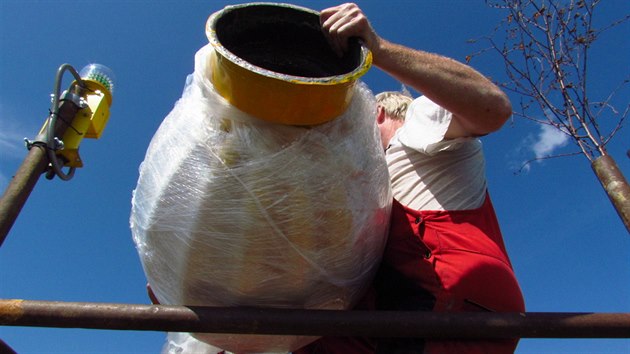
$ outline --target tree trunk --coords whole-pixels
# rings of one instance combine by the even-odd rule
[[[630,233],[630,186],[618,167],[616,163],[612,157],[608,155],[603,155],[592,162],[592,168],[597,176],[629,233]]]

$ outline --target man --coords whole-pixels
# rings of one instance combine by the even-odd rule
[[[505,94],[489,80],[470,67],[448,58],[392,43],[378,36],[357,4],[349,3],[323,10],[321,14],[322,27],[332,46],[339,53],[346,51],[348,37],[359,37],[372,52],[374,65],[406,85],[418,90],[424,96],[413,100],[395,92],[377,95],[377,119],[390,173],[394,200],[390,233],[382,264],[374,284],[374,291],[359,305],[360,309],[451,312],[477,311],[524,312],[523,298],[509,260],[487,190],[484,160],[479,137],[498,130],[511,115],[511,105]],[[512,353],[517,345],[514,340],[476,341],[404,339],[323,338],[295,353]]]

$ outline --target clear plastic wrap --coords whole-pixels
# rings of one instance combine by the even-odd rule
[[[222,349],[198,340],[188,333],[168,333],[165,343],[160,353],[162,354],[229,354]]]
[[[158,300],[163,304],[321,309],[349,309],[361,297],[378,267],[386,239],[391,203],[389,179],[375,119],[375,104],[372,92],[362,83],[358,81],[351,105],[344,114],[327,123],[312,128],[272,124],[252,117],[233,107],[215,91],[209,79],[209,57],[214,54],[211,46],[205,46],[195,56],[195,73],[189,76],[182,97],[154,135],[140,169],[140,176],[132,198],[131,229],[145,273]],[[277,352],[294,350],[316,339],[312,337],[203,334],[194,334],[198,339],[233,352]]]

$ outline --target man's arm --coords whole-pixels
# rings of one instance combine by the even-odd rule
[[[446,138],[484,135],[497,130],[502,126],[512,113],[510,101],[502,90],[481,74],[469,66],[446,57],[410,48],[390,42],[377,35],[365,15],[356,4],[348,3],[320,11],[322,27],[332,46],[338,53],[347,50],[347,40],[351,37],[359,37],[372,52],[374,65],[386,72],[401,82],[415,89],[452,113],[454,118],[446,134]]]

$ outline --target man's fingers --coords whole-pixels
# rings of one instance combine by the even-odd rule
[[[339,55],[341,55],[348,50],[348,40],[352,37],[358,37],[367,43],[367,38],[372,31],[371,27],[367,18],[356,4],[350,3],[323,10],[320,14],[320,20],[324,34],[328,40],[333,50]]]
[[[321,12],[320,20],[323,32],[329,43],[333,51],[339,56],[343,55],[344,48],[343,43],[343,38],[341,38],[338,29],[342,24],[340,23],[344,20],[342,11],[339,6],[332,8],[328,9]]]

